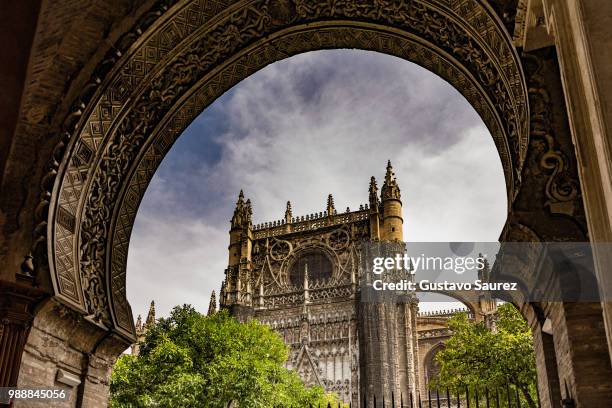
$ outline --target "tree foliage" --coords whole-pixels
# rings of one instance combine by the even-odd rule
[[[111,379],[111,407],[192,407],[223,408],[231,401],[239,402],[239,407],[312,406],[327,406],[328,401],[337,404],[333,396],[325,394],[321,387],[306,387],[296,373],[283,367],[288,355],[288,349],[276,332],[254,320],[242,324],[223,311],[210,316],[204,316],[188,305],[173,308],[169,318],[162,319],[147,332],[138,356],[126,355],[119,358],[114,367]]]
[[[495,329],[491,330],[482,322],[471,322],[465,313],[457,314],[448,321],[453,334],[443,349],[438,352],[435,358],[441,368],[437,377],[432,383],[433,387],[458,389],[471,388],[488,388],[492,390],[498,388],[506,392],[508,383],[520,392],[522,403],[535,408],[536,366],[531,330],[517,309],[511,303],[498,306],[498,316]]]

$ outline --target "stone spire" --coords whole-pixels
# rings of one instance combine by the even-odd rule
[[[387,165],[385,179],[384,183],[381,190],[381,198],[384,202],[386,200],[393,199],[400,200],[401,196],[399,187],[396,180],[390,160],[389,160]]]
[[[245,213],[246,207],[245,209],[244,194],[242,188],[239,193],[231,223],[232,228],[242,227],[246,221],[244,215],[245,217]]]
[[[210,316],[216,313],[217,312],[217,308],[216,295],[215,290],[212,290],[208,309],[207,316]]]
[[[335,215],[334,214],[336,210],[335,209],[334,202],[332,194],[330,194],[328,195],[327,204],[327,208],[326,210],[329,216]]]
[[[232,228],[242,228],[246,227],[251,226],[252,222],[252,206],[250,198],[245,203],[243,190],[240,191],[239,195],[231,222]]]
[[[142,332],[143,328],[142,322],[142,318],[140,314],[137,316],[137,320],[135,325],[136,333],[139,334]]]
[[[247,226],[251,226],[252,224],[252,215],[253,213],[252,208],[252,204],[250,199],[247,199],[245,207],[245,214],[246,224]]]
[[[378,197],[378,189],[376,180],[374,176],[372,176],[370,181],[369,190],[369,200],[370,208],[373,209],[377,209],[378,207],[379,202]]]
[[[136,338],[136,343],[131,345],[131,355],[138,355],[140,350],[140,342],[142,342],[146,333],[148,327],[143,325],[140,313],[137,317],[135,326]]]
[[[403,234],[402,230],[403,224],[402,205],[399,187],[390,161],[388,161],[386,171],[384,183],[381,189],[381,193],[382,227],[380,231],[380,239],[387,241],[403,241]]]
[[[287,201],[285,215],[285,221],[286,223],[290,223],[292,218],[292,209],[290,201]]]
[[[149,328],[155,325],[156,320],[155,313],[155,302],[151,300],[150,306],[145,325],[145,328]]]

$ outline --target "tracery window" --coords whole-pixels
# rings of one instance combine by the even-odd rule
[[[333,265],[327,256],[320,251],[309,251],[298,258],[293,264],[290,271],[289,276],[290,283],[295,286],[303,286],[304,280],[304,276],[307,270],[309,282],[322,281],[330,279],[332,276]]]

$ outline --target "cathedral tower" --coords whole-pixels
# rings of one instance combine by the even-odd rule
[[[360,302],[358,309],[360,344],[360,394],[371,406],[375,395],[380,402],[383,396],[387,402],[398,405],[402,396],[412,392],[414,396],[418,387],[417,363],[418,355],[416,317],[418,311],[416,297],[410,296],[407,303],[396,303],[389,300],[371,300]],[[371,239],[391,243],[400,243],[397,250],[404,253],[403,236],[403,217],[400,190],[390,160],[387,165],[379,202],[376,181],[372,176],[369,190]]]
[[[380,239],[388,241],[403,241],[403,228],[402,205],[400,191],[390,161],[388,161],[384,183],[381,192],[383,222],[383,226]]]
[[[245,203],[243,191],[241,189],[236,205],[233,216],[231,220],[229,254],[228,267],[225,272],[226,276],[222,289],[222,301],[230,307],[230,312],[240,320],[245,320],[251,316],[252,308],[251,262],[253,234],[252,215],[252,206],[249,198]]]

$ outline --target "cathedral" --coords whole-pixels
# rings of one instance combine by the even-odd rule
[[[467,312],[471,319],[491,322],[496,312],[496,302],[482,295],[475,300],[462,299],[467,308],[419,313],[416,295],[411,293],[406,301],[397,303],[364,301],[361,291],[360,261],[362,243],[376,241],[401,243],[403,239],[403,219],[400,189],[389,161],[380,193],[374,176],[369,182],[369,201],[352,212],[348,207],[342,214],[336,210],[332,194],[328,196],[325,211],[304,216],[294,216],[288,201],[283,219],[256,225],[252,224],[252,205],[241,190],[231,222],[228,266],[221,287],[219,305],[241,321],[254,318],[274,329],[284,340],[290,351],[286,367],[296,371],[307,385],[320,385],[328,392],[333,392],[344,402],[360,407],[366,399],[370,405],[374,399],[398,402],[409,394],[427,401],[429,382],[439,370],[435,357],[451,334],[447,320],[458,312]],[[139,342],[143,340],[146,331],[156,323],[154,301],[144,323],[139,315],[135,326]],[[209,316],[217,310],[216,296],[213,290],[208,311]],[[139,343],[132,345],[132,354],[138,354]]]
[[[399,401],[400,395],[427,395],[426,383],[438,371],[434,358],[450,334],[446,323],[453,311],[425,314],[419,314],[417,299],[413,294],[408,302],[396,304],[379,304],[360,302],[359,270],[360,244],[369,241],[403,241],[403,219],[400,189],[389,161],[380,194],[374,177],[370,179],[368,204],[360,205],[358,210],[337,211],[332,195],[328,196],[325,211],[304,216],[295,216],[288,201],[283,219],[256,225],[252,225],[252,205],[241,190],[231,222],[228,265],[220,294],[220,306],[240,320],[254,318],[276,330],[291,350],[286,367],[297,371],[307,385],[317,384],[338,395],[341,400],[359,407],[363,399],[384,398],[390,402],[392,396]]]

